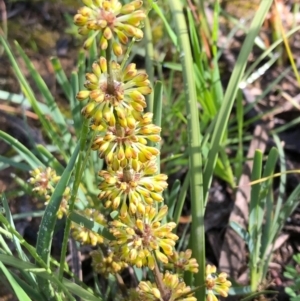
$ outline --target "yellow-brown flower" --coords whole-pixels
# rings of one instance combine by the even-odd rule
[[[167,270],[163,277],[163,283],[165,286],[165,296],[161,296],[163,292],[158,291],[156,284],[152,283],[148,281],[142,281],[139,283],[138,290],[142,300],[157,301],[162,301],[166,300],[171,301],[198,301],[193,295],[194,294],[189,286],[186,286],[185,282],[176,274],[172,274]]]
[[[189,271],[193,273],[197,273],[198,272],[198,268],[199,266],[195,258],[191,258],[192,253],[192,249],[188,249],[185,251],[179,252],[175,251],[169,258],[170,265],[174,268],[176,272],[181,273],[184,271]]]
[[[143,211],[146,204],[153,204],[153,202],[162,202],[163,198],[160,193],[167,187],[167,176],[163,174],[154,175],[157,171],[156,160],[147,161],[146,163],[141,163],[137,160],[131,160],[131,166],[128,165],[124,167],[120,166],[119,170],[115,171],[110,167],[106,170],[99,171],[99,175],[102,177],[102,181],[99,186],[101,191],[97,198],[104,201],[106,208],[111,208],[115,210],[121,205],[121,214],[126,214],[128,209],[127,206],[127,200],[129,205],[129,212],[133,214],[137,211]]]
[[[149,281],[141,281],[137,287],[138,297],[139,300],[148,301],[162,301],[161,293],[160,292],[156,285],[157,284],[152,283]]]
[[[118,162],[125,160],[126,158],[128,163],[132,159],[139,159],[139,161],[144,162],[153,159],[159,154],[159,150],[153,147],[147,146],[147,141],[158,142],[161,140],[159,135],[161,128],[151,123],[152,117],[152,113],[146,113],[144,118],[137,122],[127,109],[118,121],[122,124],[115,124],[115,125],[106,127],[105,135],[96,137],[93,142],[92,147],[93,150],[98,150],[101,158],[105,158],[107,163],[108,164],[112,164],[115,158]]]
[[[110,232],[115,236],[116,240],[111,242],[111,244],[115,249],[116,254],[120,254],[120,258],[125,261],[138,267],[147,266],[151,269],[154,269],[155,263],[154,252],[157,259],[164,263],[168,263],[168,257],[165,255],[172,255],[175,243],[178,238],[172,231],[175,228],[176,224],[172,222],[161,224],[161,220],[166,216],[168,208],[164,206],[157,212],[156,208],[149,206],[145,206],[143,210],[138,211],[133,215],[129,214],[119,215],[118,219],[115,220],[110,223]]]
[[[216,301],[218,300],[214,293],[216,293],[222,296],[222,297],[226,297],[228,296],[228,292],[231,285],[231,282],[227,280],[227,274],[223,272],[219,274],[216,274],[217,270],[215,266],[213,265],[209,265],[209,263],[206,267],[206,271],[205,276],[206,274],[206,279],[207,297],[207,301]]]
[[[115,274],[120,272],[129,265],[124,261],[120,261],[120,259],[111,251],[109,251],[107,256],[104,256],[103,252],[100,250],[95,250],[91,252],[92,261],[92,265],[94,269],[94,271],[103,275],[107,278],[109,274]]]
[[[45,168],[44,167],[40,167],[30,171],[31,178],[27,181],[32,185],[35,187],[31,190],[37,193],[40,195],[44,196],[46,200],[49,200],[51,196],[54,191],[56,185],[60,179],[60,178],[53,169],[49,167]]]
[[[135,64],[129,64],[122,72],[120,65],[113,61],[111,64],[111,74],[108,74],[108,68],[106,59],[104,57],[100,57],[100,59],[92,65],[93,73],[86,73],[86,79],[85,86],[87,90],[79,91],[76,97],[79,101],[87,99],[89,100],[86,106],[83,108],[82,113],[86,118],[94,118],[94,125],[100,125],[103,118],[108,124],[115,124],[114,109],[121,120],[125,112],[125,108],[137,112],[142,112],[146,106],[146,103],[144,95],[150,94],[152,90],[150,86],[150,82],[146,73],[144,72],[138,72]]]
[[[63,194],[62,199],[60,203],[59,209],[58,210],[56,214],[58,219],[61,219],[68,214],[69,210],[69,202],[71,195],[70,191],[70,187],[66,187],[66,188]],[[45,205],[48,205],[50,200],[50,199],[45,202]]]
[[[81,225],[74,223],[72,223],[72,235],[74,239],[82,243],[83,244],[95,246],[104,242],[104,237],[95,232]],[[87,208],[82,211],[78,211],[78,213],[93,221],[94,221],[104,226],[106,226],[107,223],[105,217],[98,211],[94,209]]]
[[[139,9],[143,6],[143,1],[135,0],[123,6],[118,0],[83,0],[83,4],[87,5],[79,9],[78,12],[74,17],[74,22],[79,28],[78,32],[83,35],[87,35],[91,31],[95,32],[85,41],[84,47],[89,48],[96,37],[101,33],[100,44],[101,49],[104,50],[108,48],[108,40],[113,40],[113,48],[114,52],[117,56],[122,54],[122,49],[118,42],[117,44],[116,37],[123,44],[127,44],[129,39],[127,39],[133,37],[138,40],[143,39],[143,31],[139,28],[141,25],[141,21],[145,19],[146,13]]]

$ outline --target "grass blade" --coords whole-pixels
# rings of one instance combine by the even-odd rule
[[[198,110],[196,110],[197,106],[197,99],[195,82],[193,70],[193,66],[192,55],[187,26],[183,10],[183,6],[180,0],[172,1],[170,0],[169,3],[174,21],[180,49],[180,58],[182,66],[186,100],[186,106],[188,125],[188,135],[190,170],[190,182],[191,196],[192,216],[193,224],[192,222],[191,238],[193,255],[196,259],[200,267],[205,267],[205,246],[204,223],[203,181],[202,176],[202,161],[199,120]],[[196,294],[196,298],[199,300],[205,300],[205,269],[201,268],[195,276],[195,285],[200,287]]]
[[[80,146],[78,142],[77,147],[72,155],[64,172],[52,195],[49,203],[45,210],[45,213],[41,222],[40,229],[38,234],[37,243],[36,249],[38,254],[46,264],[48,268],[50,264],[50,253],[54,229],[57,217],[56,216],[63,194],[71,176],[77,157],[79,153],[79,148]],[[43,279],[39,279],[39,286],[46,294],[50,299],[54,299],[54,293],[51,288],[49,283]]]
[[[37,100],[32,90],[25,77],[21,71],[18,64],[15,59],[6,41],[0,36],[0,40],[10,61],[13,68],[16,76],[21,86],[22,90],[26,97],[30,102],[31,105],[35,112],[38,116],[43,128],[50,139],[52,141],[59,147],[62,156],[66,159],[67,157],[64,149],[64,145],[61,140],[61,138],[58,134],[53,128],[52,124],[46,118],[44,113],[41,109]]]
[[[53,57],[51,60],[56,76],[56,78],[58,82],[62,88],[68,100],[72,99],[71,98],[71,86],[64,71],[58,58],[57,57]]]
[[[72,141],[71,135],[68,130],[66,119],[62,114],[57,105],[54,98],[43,79],[37,71],[34,66],[25,53],[17,42],[15,44],[19,53],[23,59],[27,67],[39,90],[43,96],[45,100],[50,111],[50,116],[57,126],[59,130],[61,136],[66,144],[70,144]]]
[[[264,1],[261,1],[260,5],[250,27],[249,33],[248,33],[241,49],[227,88],[225,93],[223,102],[219,112],[216,118],[216,124],[211,138],[210,157],[205,167],[203,178],[204,199],[206,204],[208,197],[209,188],[212,180],[212,176],[217,159],[219,150],[227,125],[230,113],[234,103],[239,86],[241,80],[247,63],[248,57],[251,51],[262,24],[273,2],[272,0],[268,0]]]
[[[11,285],[15,293],[19,300],[26,301],[31,301],[31,299],[25,292],[19,284],[14,277],[8,270],[0,260],[0,268],[7,279]]]
[[[28,149],[16,139],[8,134],[2,131],[0,131],[0,139],[1,139],[13,147],[19,154],[32,168],[32,169],[36,168],[40,166],[44,166],[44,164]]]

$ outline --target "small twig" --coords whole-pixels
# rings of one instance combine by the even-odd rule
[[[157,287],[159,290],[161,294],[163,300],[169,300],[169,292],[165,286],[163,282],[163,281],[157,262],[154,258],[155,264],[154,268],[153,273]]]
[[[13,107],[8,105],[0,104],[0,111],[4,112],[5,111],[7,112],[19,114],[19,115],[22,114],[21,110],[19,108]],[[26,110],[25,109],[24,113],[27,117],[36,120],[38,120],[38,116],[34,113],[30,111]]]

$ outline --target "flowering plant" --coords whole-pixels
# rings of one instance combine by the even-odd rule
[[[92,252],[94,270],[104,275],[118,274],[125,268],[132,266],[139,268],[148,267],[153,274],[155,280],[151,282],[147,278],[122,296],[130,300],[159,300],[196,301],[193,289],[185,284],[182,276],[184,271],[198,273],[198,263],[191,255],[191,250],[179,253],[175,249],[178,237],[174,232],[177,223],[165,220],[169,209],[163,202],[163,192],[167,187],[167,176],[158,172],[157,156],[159,156],[159,149],[149,145],[149,142],[160,142],[161,128],[152,123],[152,113],[144,111],[147,106],[145,96],[152,92],[151,84],[146,73],[137,69],[134,63],[126,64],[126,55],[121,65],[112,59],[113,54],[118,58],[123,54],[122,46],[127,46],[130,37],[139,40],[143,37],[142,24],[148,13],[143,9],[143,1],[136,0],[124,5],[117,0],[84,0],[85,6],[79,9],[74,18],[75,23],[79,28],[79,34],[89,35],[83,47],[88,48],[99,36],[99,46],[106,54],[92,64],[92,73],[86,73],[85,89],[78,92],[76,97],[80,102],[85,101],[81,114],[87,119],[90,130],[94,132],[91,149],[98,152],[98,156],[106,161],[106,167],[99,172],[100,179],[98,199],[103,202],[85,210],[82,214],[105,226],[112,235],[112,240],[108,239],[81,227],[73,231],[73,237],[81,242],[98,246],[98,250]],[[207,300],[216,300],[214,291],[226,297],[230,283],[226,278],[226,273],[221,273],[217,278],[211,275],[216,273],[215,267],[208,266],[205,284],[208,290]],[[98,209],[103,206],[115,215],[112,221],[107,222]]]
[[[130,38],[143,39],[142,25],[147,13],[143,6],[143,1],[136,0],[124,5],[117,0],[84,0],[85,6],[79,9],[74,18],[80,34],[89,35],[83,46],[87,48],[99,38],[99,46],[106,53],[92,64],[92,72],[85,75],[84,89],[76,93],[77,101],[84,102],[81,112],[92,135],[90,149],[98,153],[98,157],[104,160],[107,166],[98,173],[100,183],[99,187],[98,201],[94,201],[83,210],[76,210],[76,213],[101,225],[110,232],[110,236],[102,235],[74,222],[70,225],[74,239],[81,243],[97,247],[92,253],[92,266],[96,272],[106,277],[113,275],[120,278],[120,273],[129,266],[139,268],[148,268],[149,272],[145,276],[137,285],[122,293],[127,300],[196,301],[193,288],[185,284],[183,277],[184,272],[198,273],[199,266],[190,249],[183,252],[176,252],[176,243],[179,237],[174,233],[177,224],[172,221],[167,221],[168,207],[164,202],[163,193],[167,186],[167,175],[158,173],[159,168],[157,159],[160,153],[158,147],[150,146],[151,141],[159,144],[161,128],[153,123],[153,112],[145,112],[147,105],[145,97],[153,91],[147,73],[137,70],[135,63],[126,63],[127,56],[124,56],[121,65],[111,58],[115,55],[117,59],[123,54],[122,48],[127,46]],[[223,272],[215,279],[216,268],[208,265],[205,284],[208,301],[217,299],[215,293],[226,297],[230,283]],[[37,169],[31,173],[33,177],[28,181],[35,186],[34,190],[45,194],[46,200],[54,189],[49,183],[58,183],[59,177],[48,167],[45,171]],[[57,215],[58,219],[69,215],[74,206],[61,202]],[[67,187],[64,195],[70,195],[70,188]],[[106,210],[106,217],[100,212]],[[153,281],[147,275],[152,273]]]
[[[183,201],[174,209],[174,203],[165,200],[167,193],[167,175],[160,172],[160,142],[164,139],[159,135],[168,129],[161,129],[159,119],[159,84],[155,85],[152,72],[139,70],[135,63],[128,62],[133,45],[143,38],[150,8],[160,13],[157,3],[149,0],[145,3],[137,0],[123,4],[117,0],[83,0],[84,6],[77,11],[74,21],[81,35],[86,36],[83,48],[88,52],[88,72],[83,72],[87,59],[81,51],[77,71],[72,73],[70,82],[66,81],[58,60],[52,59],[53,65],[65,94],[70,101],[73,123],[68,123],[59,110],[55,101],[45,92],[46,107],[42,112],[40,102],[36,99],[25,78],[19,72],[18,66],[5,41],[1,40],[14,68],[25,94],[36,111],[48,137],[56,147],[57,158],[41,145],[36,147],[37,155],[22,149],[23,155],[32,169],[29,181],[32,191],[45,199],[46,207],[39,231],[36,248],[32,248],[0,213],[0,219],[13,239],[17,238],[26,248],[37,264],[24,266],[29,272],[29,283],[38,286],[38,295],[31,298],[35,300],[74,300],[73,294],[87,300],[109,300],[111,294],[115,300],[148,300],[173,301],[216,300],[218,296],[227,297],[231,283],[227,279],[226,273],[218,273],[215,266],[205,264],[203,219],[205,206],[214,168],[227,124],[229,112],[234,100],[227,101],[233,94],[228,93],[216,124],[210,147],[210,158],[204,167],[202,160],[198,110],[199,105],[196,93],[192,57],[187,29],[181,1],[168,1],[178,36],[172,36],[174,42],[180,50],[187,107],[186,111],[188,131],[189,167],[188,182],[183,186],[191,188],[192,225],[190,247],[182,251],[180,232],[177,228]],[[90,255],[93,271],[101,276],[96,278],[110,285],[106,292],[90,292],[65,264],[70,232],[74,240],[93,249]],[[64,235],[59,264],[50,256],[51,246],[56,219],[65,220]],[[135,281],[128,284],[123,276],[125,271],[130,271]],[[12,145],[21,150],[21,144],[0,133]],[[32,67],[28,62],[28,66],[38,83],[44,82],[32,71]],[[69,283],[65,278],[66,272],[77,283]],[[231,173],[225,171],[225,178],[232,183]],[[12,263],[0,254],[1,261]],[[27,258],[27,254],[21,253],[20,258]],[[76,145],[75,133],[80,139]],[[25,61],[27,57],[18,49]],[[179,189],[179,199],[184,200]],[[70,125],[74,125],[74,130],[69,131]]]

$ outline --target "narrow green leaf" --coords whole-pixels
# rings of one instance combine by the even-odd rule
[[[38,234],[36,250],[38,254],[46,264],[48,267],[50,264],[50,253],[53,235],[55,224],[57,219],[56,214],[59,208],[62,197],[63,194],[71,176],[79,151],[80,144],[78,143],[77,147],[72,155],[64,172],[52,195],[48,205],[45,210],[45,213],[42,219],[39,232]],[[48,295],[53,299],[53,292],[51,289],[50,284],[41,279],[39,279],[40,288]]]
[[[79,86],[78,73],[76,72],[72,72],[71,79],[71,93],[69,101],[70,101],[70,105],[73,118],[74,126],[76,132],[76,136],[80,138],[80,132],[83,121],[82,122],[81,109],[81,103],[76,99],[76,95],[79,90]]]
[[[144,24],[145,22],[144,31],[144,37],[146,54],[145,59],[146,72],[148,76],[150,83],[154,83],[154,65],[153,63],[155,55],[152,36],[152,29],[150,21],[148,15],[145,19]],[[147,108],[148,112],[153,112],[154,101],[155,97],[152,93],[151,94],[146,96]]]
[[[229,224],[233,229],[244,241],[248,246],[249,250],[249,252],[253,252],[254,248],[253,242],[248,232],[239,224],[233,221],[232,220]]]
[[[173,215],[177,199],[179,191],[180,191],[181,185],[180,181],[177,179],[176,179],[171,189],[169,196],[167,200],[168,210],[168,216],[170,220],[173,220]]]
[[[158,126],[161,126],[162,113],[163,93],[163,86],[161,81],[156,81],[154,89],[154,98],[153,115],[153,123]],[[153,111],[148,110],[151,112]]]
[[[185,177],[183,184],[180,190],[180,192],[178,198],[173,216],[173,220],[178,226],[179,221],[186,198],[186,197],[190,182],[190,172],[189,170]]]
[[[71,86],[65,73],[58,58],[56,57],[54,57],[50,59],[56,76],[56,78],[59,84],[62,88],[68,100],[69,99],[71,98]]]
[[[180,60],[182,65],[184,85],[185,99],[188,127],[188,144],[189,158],[190,180],[192,219],[193,220],[190,239],[193,253],[199,265],[205,267],[205,242],[204,219],[204,213],[205,211],[204,204],[202,164],[201,143],[201,138],[199,120],[199,113],[197,109],[198,106],[194,74],[193,71],[194,67],[190,42],[186,20],[184,15],[182,1],[180,0],[172,1],[168,1],[174,22],[180,50]],[[205,273],[204,269],[199,269],[199,272],[195,276],[195,285],[200,287],[196,294],[198,300],[205,300]],[[192,283],[188,283],[190,286]]]
[[[51,167],[60,175],[63,173],[64,169],[64,168],[60,162],[56,159],[44,145],[39,144],[39,145],[36,146],[37,150],[39,151],[41,155],[45,157],[45,164],[47,167]]]
[[[230,113],[234,103],[239,86],[241,80],[248,60],[248,57],[252,49],[254,42],[257,37],[262,24],[273,2],[272,0],[266,0],[261,2],[259,7],[252,22],[248,33],[241,49],[227,88],[225,94],[224,99],[219,112],[216,118],[216,123],[211,140],[210,151],[210,159],[208,160],[204,170],[203,182],[204,196],[205,203],[207,202],[209,190],[215,165],[217,160],[219,149],[221,145],[222,139],[227,128],[227,125]]]
[[[17,162],[20,160],[16,160],[16,156],[15,156],[12,158],[7,158],[0,155],[0,162],[4,163],[2,164],[0,164],[0,170],[2,170],[10,166],[14,167],[19,170],[27,171],[27,172],[32,169],[28,164],[21,163]]]
[[[96,222],[86,218],[83,216],[73,211],[74,212],[71,212],[69,216],[70,220],[76,223],[85,227],[90,230],[95,232],[108,239],[109,240],[113,240],[115,239],[113,235],[109,232],[107,228],[100,224]]]
[[[264,260],[263,256],[265,255],[268,249],[271,242],[270,242],[272,227],[273,220],[274,216],[274,212],[273,210],[274,206],[273,195],[273,191],[272,187],[273,179],[271,178],[265,181],[262,185],[263,191],[261,191],[261,195],[262,201],[264,198],[264,209],[265,215],[261,222],[258,226],[262,228],[261,232],[261,247],[260,256],[262,260]],[[268,156],[265,166],[264,170],[263,177],[272,177],[275,169],[278,158],[278,152],[276,148],[272,148]],[[264,266],[267,270],[268,265]],[[270,258],[270,256],[267,257]]]
[[[18,64],[15,59],[7,43],[4,38],[0,36],[0,40],[10,61],[16,76],[21,86],[22,90],[26,97],[30,102],[33,109],[38,116],[41,123],[47,135],[50,139],[52,141],[59,147],[62,156],[66,156],[64,148],[64,144],[62,143],[61,138],[53,128],[52,124],[47,119],[42,111],[36,98],[34,93],[25,77],[20,69]]]
[[[0,131],[0,139],[1,139],[13,147],[19,154],[32,168],[32,169],[36,168],[40,166],[44,166],[44,164],[28,149],[16,139],[8,134],[2,131]]]
[[[22,279],[20,279],[20,278],[16,273],[12,273],[12,274],[18,283],[26,293],[31,299],[32,300],[47,301],[47,300],[43,295],[39,293],[37,286],[34,286],[27,283]]]
[[[88,301],[102,301],[102,300],[99,296],[95,296],[92,292],[86,290],[77,284],[71,281],[64,278],[63,280],[63,284],[69,291],[77,296],[82,299]]]
[[[0,260],[0,268],[4,274],[8,281],[11,285],[15,293],[19,300],[30,301],[32,300],[29,297],[18,283],[15,279],[13,275],[9,272],[2,262]]]
[[[15,257],[2,254],[0,254],[0,263],[2,262],[8,265],[12,266],[21,270],[29,270],[35,273],[40,277],[45,280],[50,280],[55,283],[58,280],[54,277],[55,276],[48,273],[47,272],[44,268],[39,268],[35,265],[31,263],[27,262],[23,262],[23,261],[15,258]],[[101,301],[101,299],[100,298],[95,296],[92,292],[86,290],[73,282],[69,280],[64,278],[62,284],[61,284],[64,288],[64,290],[67,290],[72,293],[84,299],[84,300],[95,301]]]
[[[78,79],[79,89],[76,93],[84,88],[85,77],[86,67],[86,60],[85,53],[82,49],[79,53],[78,58],[77,69],[78,67]]]
[[[251,192],[249,210],[250,211],[249,220],[248,231],[250,236],[253,241],[254,245],[254,249],[251,253],[251,268],[256,268],[260,258],[259,255],[260,243],[261,245],[260,236],[261,238],[260,228],[263,216],[264,210],[261,206],[261,202],[260,193],[261,184],[258,183],[251,186]],[[262,168],[262,158],[263,158],[261,150],[256,150],[255,152],[251,177],[251,181],[257,180],[261,178]]]
[[[163,11],[162,13],[161,9],[157,3],[153,2],[153,6],[152,7],[155,12],[156,12],[163,22],[168,33],[174,45],[177,46],[177,36],[170,26],[169,23],[165,17]]]
[[[32,63],[27,56],[23,50],[17,42],[15,42],[17,49],[19,53],[23,59],[30,73],[38,88],[45,100],[50,111],[50,115],[53,121],[54,121],[58,128],[62,138],[66,144],[72,143],[71,133],[69,132],[65,117],[62,114],[58,107],[56,102],[54,98],[43,79],[37,71]]]

